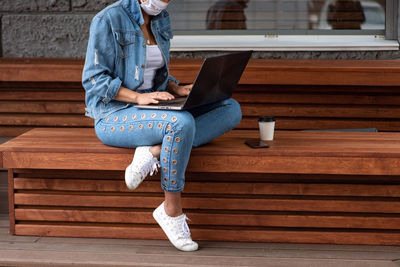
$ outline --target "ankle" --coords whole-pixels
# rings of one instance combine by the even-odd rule
[[[161,151],[161,145],[158,145],[150,147],[150,149],[149,150],[151,154],[152,152],[153,157],[157,158],[158,159],[160,155]]]
[[[182,208],[179,208],[171,206],[166,203],[164,203],[164,209],[167,215],[171,217],[175,217],[179,216],[183,214]]]

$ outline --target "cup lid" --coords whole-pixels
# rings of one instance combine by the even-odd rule
[[[276,119],[272,116],[260,116],[258,121],[261,122],[274,122],[275,120]]]

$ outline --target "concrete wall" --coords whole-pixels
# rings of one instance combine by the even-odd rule
[[[0,57],[51,57],[60,58],[64,57],[79,58],[83,58],[85,54],[91,18],[100,10],[116,0],[1,0],[0,9]],[[295,52],[256,52],[253,57],[260,58],[291,58],[356,59],[400,59],[400,54],[398,51],[354,52]],[[173,52],[172,57],[203,57],[209,55],[218,54],[218,52]]]
[[[6,57],[66,57],[79,58],[84,57],[86,49],[90,23],[91,19],[97,12],[115,1],[112,0],[16,0],[1,0],[0,10],[1,22],[1,44],[2,42],[1,56]]]

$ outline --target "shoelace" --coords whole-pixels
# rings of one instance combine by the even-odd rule
[[[146,162],[140,170],[142,177],[146,177],[150,172],[151,177],[155,172],[156,174],[158,171],[158,167],[160,167],[160,164],[158,160],[154,160],[154,158],[152,158],[152,159]]]
[[[185,213],[183,217],[178,221],[177,229],[177,234],[179,238],[181,238],[185,239],[190,237],[191,235],[190,230],[186,221],[189,220],[190,222],[190,220]]]

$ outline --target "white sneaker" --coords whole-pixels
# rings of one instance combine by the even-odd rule
[[[150,151],[150,146],[143,146],[141,147],[137,147],[135,151],[134,157],[132,163],[126,168],[125,173],[125,182],[128,188],[132,190],[136,189],[139,185],[149,174],[152,175],[157,172],[160,165],[159,161],[154,157]]]
[[[187,224],[186,220],[188,219],[185,214],[175,217],[171,217],[166,214],[164,207],[164,201],[158,208],[154,210],[153,215],[154,218],[161,227],[167,236],[170,242],[178,249],[182,251],[196,251],[198,248],[198,244],[191,239],[190,231]]]

